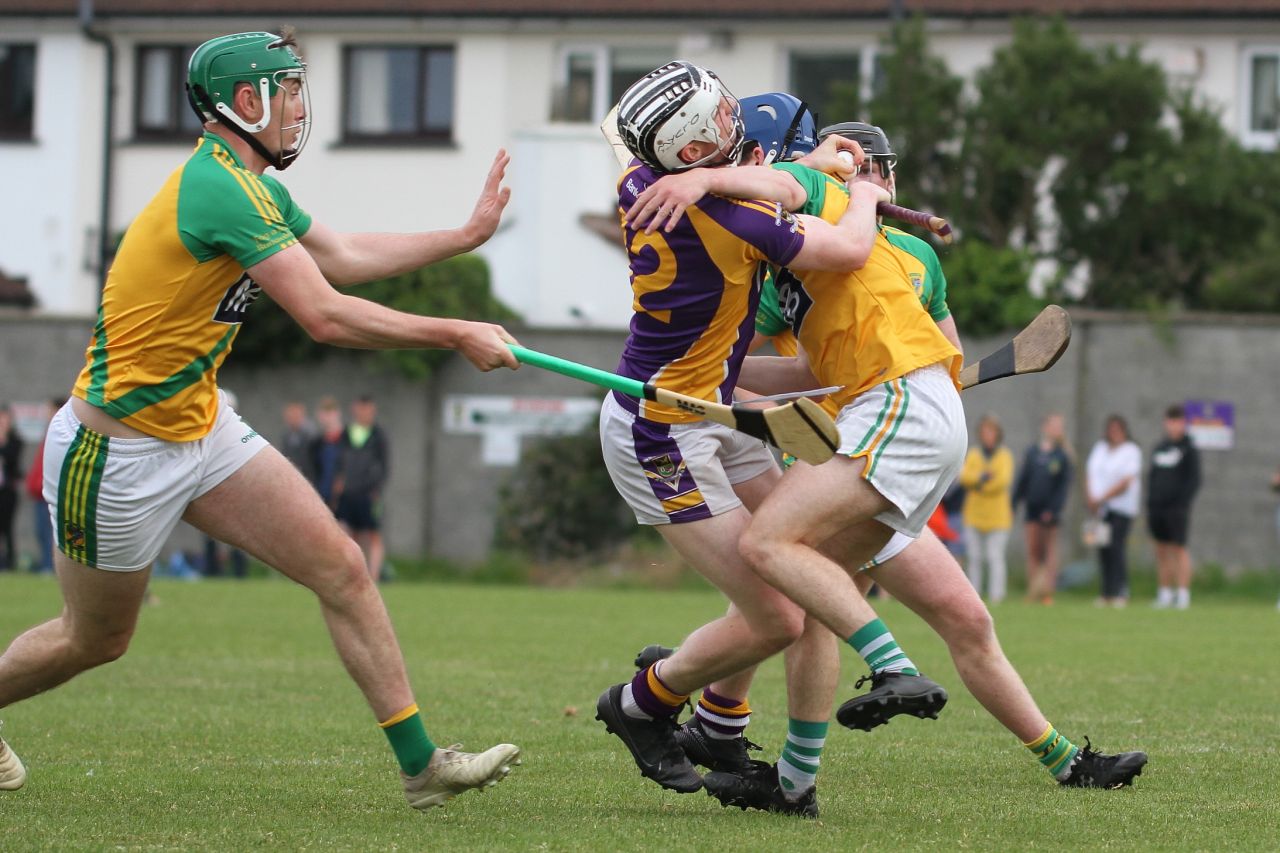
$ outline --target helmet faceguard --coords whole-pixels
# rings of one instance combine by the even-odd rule
[[[688,62],[678,60],[657,69],[635,83],[623,94],[618,106],[618,128],[620,136],[633,155],[653,169],[665,172],[684,171],[698,166],[736,164],[745,141],[741,110],[737,100],[712,72]],[[711,143],[717,150],[692,163],[687,163],[679,158],[679,152],[692,142]],[[723,135],[718,118],[726,101],[730,112],[730,126],[727,138]]]
[[[897,162],[897,157],[891,147],[887,136],[880,127],[863,122],[852,121],[838,123],[824,127],[818,133],[819,142],[832,135],[839,135],[859,143],[866,157],[864,168],[877,167],[883,180],[890,181]]]
[[[251,32],[219,37],[206,42],[196,49],[189,62],[187,85],[188,99],[202,122],[219,122],[235,132],[277,169],[284,170],[297,158],[309,137],[311,116],[305,64],[294,50],[292,37],[263,32]],[[272,100],[290,79],[299,81],[304,118],[292,124],[280,124],[279,150],[272,153],[257,136],[272,122]],[[237,87],[242,84],[252,86],[263,102],[263,114],[260,120],[250,123],[234,111],[233,102]]]
[[[817,145],[815,119],[806,103],[789,94],[777,92],[743,98],[741,104],[746,139],[759,143],[763,152],[764,164],[789,160],[810,153]]]

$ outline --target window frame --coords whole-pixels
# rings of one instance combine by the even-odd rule
[[[198,121],[188,102],[185,86],[187,75],[187,61],[198,45],[169,42],[135,43],[133,55],[134,66],[133,140],[143,142],[185,142],[202,134],[202,128],[199,124],[191,128],[184,128],[181,121],[188,116],[193,120]],[[147,51],[167,51],[169,70],[171,75],[169,124],[165,127],[143,125],[144,64],[143,57]]]
[[[18,117],[15,113],[13,122],[4,121],[5,116],[0,113],[0,142],[30,142],[35,140],[35,120],[37,100],[37,84],[39,48],[35,41],[0,41],[4,47],[11,51],[20,50],[30,52],[32,69],[31,102],[30,113],[24,121],[17,121]]]
[[[859,41],[852,43],[790,43],[781,46],[781,69],[779,77],[783,82],[783,91],[795,93],[795,85],[792,79],[794,58],[808,56],[812,57],[848,54],[857,56],[859,98],[865,106],[873,96],[876,80],[877,64],[880,60],[881,49],[876,43]],[[823,125],[850,119],[846,117],[834,117],[817,114],[818,121]],[[816,112],[819,105],[811,104]]]
[[[609,91],[614,69],[614,59],[617,51],[638,47],[661,52],[673,58],[678,55],[677,44],[622,44],[611,42],[564,42],[557,48],[554,87],[549,122],[553,124],[582,125],[596,126],[614,105]],[[569,78],[569,57],[577,53],[592,56],[593,68],[591,115],[586,119],[571,119],[557,117],[557,102],[567,90]]]
[[[454,136],[457,126],[457,91],[458,45],[450,42],[413,43],[393,42],[351,42],[342,44],[341,79],[342,104],[339,144],[346,146],[404,146],[449,147],[455,144]],[[354,51],[367,50],[388,51],[414,49],[417,63],[416,74],[417,90],[414,94],[415,129],[411,131],[363,132],[351,127],[353,100],[352,59]],[[428,87],[428,55],[433,52],[446,52],[450,55],[453,84],[448,127],[444,130],[433,130],[426,127],[425,94]]]
[[[1244,46],[1241,53],[1241,84],[1238,88],[1239,94],[1238,104],[1240,113],[1239,126],[1239,136],[1241,144],[1250,150],[1273,151],[1280,147],[1280,126],[1271,131],[1256,130],[1252,128],[1254,93],[1253,64],[1258,58],[1274,58],[1280,67],[1280,43],[1273,44],[1256,44]],[[1280,101],[1280,92],[1277,92],[1277,100]]]

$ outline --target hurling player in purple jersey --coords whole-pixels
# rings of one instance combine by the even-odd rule
[[[738,540],[754,509],[775,486],[781,473],[771,453],[759,441],[686,412],[613,393],[604,400],[600,420],[602,450],[613,481],[641,524],[655,525],[672,546],[732,601],[728,614],[694,631],[671,657],[641,670],[631,681],[608,688],[597,701],[598,718],[625,743],[643,774],[669,789],[688,793],[702,788],[702,779],[675,739],[675,717],[691,692],[748,668],[795,643],[806,630],[804,612],[749,570],[738,553]],[[635,312],[617,373],[713,402],[728,402],[753,335],[761,262],[842,271],[860,269],[876,239],[876,203],[889,198],[884,189],[867,183],[854,191],[846,215],[833,225],[810,216],[793,216],[779,203],[708,196],[687,208],[677,227],[655,234],[623,227],[629,256]],[[743,149],[744,132],[737,102],[713,74],[687,62],[671,62],[639,80],[623,95],[618,108],[618,133],[636,159],[618,181],[620,214],[659,176],[700,166],[735,167]],[[750,715],[744,698],[704,691],[700,702],[740,768],[748,762],[740,733]],[[763,198],[797,185],[789,175],[753,169]],[[856,143],[838,139],[825,153],[834,162],[837,148],[862,156]]]

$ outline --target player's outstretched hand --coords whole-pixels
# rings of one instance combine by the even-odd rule
[[[465,321],[459,334],[456,349],[461,353],[478,369],[487,372],[504,366],[514,370],[519,368],[519,363],[509,346],[519,342],[500,325],[481,322]]]
[[[483,190],[473,210],[471,217],[462,229],[469,243],[474,247],[482,245],[495,233],[510,196],[510,188],[502,186],[506,168],[510,161],[510,155],[503,149],[499,149],[487,176]]]
[[[661,227],[667,234],[677,225],[686,208],[700,200],[709,190],[710,170],[698,168],[687,172],[662,176],[641,193],[626,215],[627,224],[634,229],[644,228],[647,235]]]
[[[838,134],[831,134],[815,150],[800,158],[798,162],[818,171],[839,176],[843,180],[848,180],[865,160],[865,155],[859,143]],[[841,156],[841,152],[848,152],[848,156]]]

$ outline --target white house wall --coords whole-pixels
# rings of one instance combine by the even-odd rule
[[[631,312],[621,251],[579,223],[582,213],[611,214],[617,169],[594,124],[565,125],[548,123],[560,52],[566,44],[673,45],[677,55],[714,67],[739,97],[785,86],[789,50],[814,48],[873,49],[884,31],[884,21],[696,23],[617,21],[409,21],[353,18],[296,21],[309,67],[314,126],[308,149],[284,178],[298,202],[320,220],[340,230],[415,230],[457,227],[468,217],[495,150],[506,146],[514,155],[508,178],[514,195],[502,231],[481,251],[492,264],[496,294],[537,326],[585,325],[622,328]],[[96,226],[99,183],[102,51],[82,37],[72,22],[6,24],[5,37],[38,41],[36,144],[0,144],[5,197],[24,201],[0,208],[0,266],[7,274],[28,277],[46,312],[90,314],[96,306],[96,278],[82,267],[90,252],[85,231]],[[456,45],[455,147],[340,146],[341,50],[346,43],[449,42]],[[1223,124],[1238,132],[1245,104],[1243,53],[1247,46],[1280,42],[1280,21],[1118,21],[1073,23],[1089,44],[1143,42],[1145,52],[1222,109]],[[117,143],[111,212],[113,231],[125,227],[190,150],[190,144],[133,143],[135,84],[132,67],[136,43],[195,43],[218,31],[275,27],[280,22],[245,19],[154,19],[106,21],[117,45]],[[1011,36],[1008,23],[1000,20],[960,21],[930,21],[930,47],[957,73],[970,79]]]

